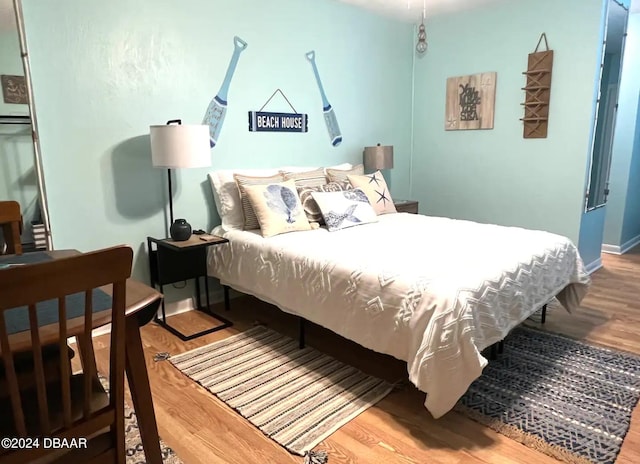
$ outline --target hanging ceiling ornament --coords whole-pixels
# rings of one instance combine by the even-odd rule
[[[426,0],[423,4],[422,20],[418,30],[418,40],[416,46],[416,51],[420,54],[424,54],[427,50],[428,43],[427,45],[426,29],[424,23],[425,18],[426,14]]]

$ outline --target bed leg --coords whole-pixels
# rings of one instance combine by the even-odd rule
[[[301,317],[299,319],[299,348],[301,349],[305,348],[305,319]]]
[[[541,317],[541,324],[545,324],[546,320],[547,304],[544,304],[542,308]]]
[[[498,349],[498,345],[499,344],[495,343],[490,346],[490,353],[489,358],[490,360],[494,360],[497,359]]]

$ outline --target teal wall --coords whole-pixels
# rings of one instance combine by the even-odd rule
[[[610,194],[607,205],[607,215],[604,231],[604,243],[619,247],[632,240],[640,235],[640,137],[638,127],[640,123],[639,113],[640,79],[640,14],[636,13],[629,16],[626,44],[623,59],[620,86],[619,104],[616,123],[610,179]]]
[[[137,251],[134,275],[146,279],[145,237],[165,235],[166,173],[151,166],[148,132],[150,124],[164,124],[168,119],[182,118],[184,123],[200,123],[208,104],[221,85],[233,48],[233,35],[238,35],[250,44],[241,56],[229,93],[229,107],[219,143],[212,151],[212,168],[179,170],[174,205],[176,217],[185,217],[195,227],[209,229],[219,222],[206,176],[209,170],[225,168],[257,168],[287,165],[324,165],[361,161],[363,147],[378,142],[395,146],[395,167],[390,171],[395,197],[409,196],[413,30],[410,25],[397,22],[330,0],[192,0],[179,2],[174,0],[103,1],[95,0],[24,0],[24,11],[50,208],[54,247],[88,250],[125,242]],[[283,91],[298,111],[309,114],[309,134],[248,133],[247,111],[258,110],[278,87]],[[313,48],[328,98],[334,107],[345,141],[333,149],[324,125],[321,102],[311,67],[303,55]],[[266,110],[289,111],[286,103],[277,97]]]
[[[430,46],[427,55],[416,62],[415,81],[414,153],[412,176],[413,196],[419,200],[421,213],[553,231],[565,235],[578,243],[585,187],[585,172],[591,140],[590,136],[594,107],[594,89],[599,56],[602,0],[541,0],[534,2],[506,2],[476,10],[433,18],[428,25]],[[494,130],[444,131],[446,78],[487,71],[497,71],[497,86]],[[548,137],[544,139],[523,139],[522,118],[525,79],[522,73],[527,68],[527,55],[532,52],[542,32],[546,32],[554,56]]]
[[[14,200],[19,202],[27,225],[37,212],[37,191],[36,178],[33,166],[33,152],[30,125],[16,125],[0,124],[0,200]],[[0,32],[0,74],[7,75],[24,75],[17,32],[9,30],[4,32]],[[0,95],[0,115],[28,115],[28,104],[7,104]],[[22,242],[31,242],[32,238],[29,227],[25,227]]]
[[[629,171],[630,171],[626,198],[624,220],[623,224],[621,241],[623,244],[632,241],[637,244],[640,234],[640,111],[637,116],[634,141],[632,152],[632,158]],[[640,109],[640,97],[637,104]]]

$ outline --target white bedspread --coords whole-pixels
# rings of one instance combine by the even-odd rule
[[[232,287],[274,304],[285,311],[302,316],[368,348],[407,361],[410,381],[427,394],[425,405],[436,419],[449,411],[482,371],[487,362],[480,351],[505,337],[508,332],[556,295],[568,311],[577,306],[587,290],[590,281],[576,248],[569,239],[551,233],[412,214],[400,213],[380,216],[379,222],[333,232],[322,229],[291,233],[265,238],[253,231],[215,231],[229,239],[231,243],[210,248],[209,273]]]

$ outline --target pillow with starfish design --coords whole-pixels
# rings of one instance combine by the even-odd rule
[[[387,185],[380,171],[366,175],[349,175],[348,180],[354,188],[359,188],[363,190],[367,196],[374,210],[378,215],[397,212]]]

